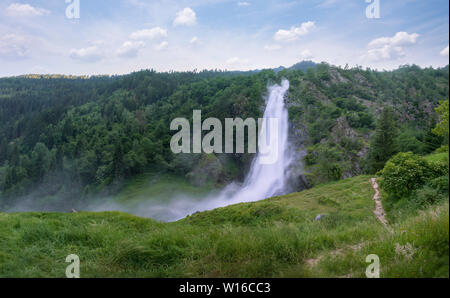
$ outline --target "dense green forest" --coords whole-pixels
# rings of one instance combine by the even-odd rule
[[[435,110],[441,100],[449,98],[449,67],[437,69],[403,66],[393,71],[380,71],[358,68],[340,68],[323,63],[315,65],[307,63],[284,69],[244,72],[208,71],[159,73],[147,70],[121,76],[78,77],[33,75],[0,79],[0,210],[6,210],[22,197],[57,197],[63,200],[80,200],[118,191],[126,179],[148,172],[168,172],[188,178],[203,165],[210,183],[221,186],[235,179],[242,179],[252,159],[252,154],[235,154],[231,156],[175,155],[170,151],[170,122],[177,117],[192,118],[192,109],[202,109],[202,118],[257,118],[262,116],[267,86],[286,78],[291,82],[287,100],[291,127],[291,138],[298,151],[306,151],[302,173],[303,187],[381,170],[387,160],[398,152],[410,151],[419,155],[425,155],[448,143],[448,135],[432,133],[439,118]],[[389,153],[377,151],[377,143],[383,143],[386,129],[391,132]],[[207,175],[211,164],[217,165],[213,175]]]

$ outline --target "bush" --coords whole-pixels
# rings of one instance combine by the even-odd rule
[[[381,172],[382,177],[381,186],[392,198],[397,199],[408,196],[415,190],[420,188],[428,182],[436,178],[444,175],[448,173],[448,168],[445,164],[435,163],[430,163],[422,157],[409,152],[407,153],[400,153],[396,155],[387,162],[384,168]]]
[[[446,176],[442,176],[434,179],[429,182],[428,185],[433,188],[437,190],[443,194],[447,194],[448,197],[449,187],[449,177],[448,175]]]
[[[412,202],[418,207],[426,207],[430,205],[434,204],[443,199],[444,197],[440,191],[427,185],[426,186],[420,189],[416,190],[414,194],[411,199]]]
[[[341,179],[343,174],[343,171],[340,165],[336,163],[332,164],[329,164],[325,166],[327,176],[330,181],[336,181]]]

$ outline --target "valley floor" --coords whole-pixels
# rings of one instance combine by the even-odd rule
[[[81,277],[366,277],[366,255],[375,254],[380,258],[380,277],[449,277],[449,208],[448,201],[389,223],[392,232],[385,228],[375,215],[374,191],[369,176],[360,176],[319,186],[302,192],[251,203],[244,203],[195,214],[177,222],[163,223],[118,212],[91,213],[83,212],[70,214],[56,213],[0,213],[0,277],[65,277],[67,254],[79,255],[81,262],[80,271]],[[327,215],[319,221],[314,220],[318,214]]]

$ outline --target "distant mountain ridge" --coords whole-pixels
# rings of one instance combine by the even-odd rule
[[[295,64],[290,67],[287,68],[283,66],[279,66],[279,67],[272,69],[277,73],[280,71],[287,69],[294,70],[298,70],[305,71],[310,68],[314,68],[318,66],[317,65],[315,62],[309,60],[305,60]]]

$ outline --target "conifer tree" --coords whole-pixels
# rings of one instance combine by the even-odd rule
[[[391,107],[387,107],[383,109],[383,110],[377,124],[375,133],[371,141],[366,165],[368,173],[375,173],[383,168],[386,162],[397,152],[397,148],[395,140],[397,132],[394,113]]]

